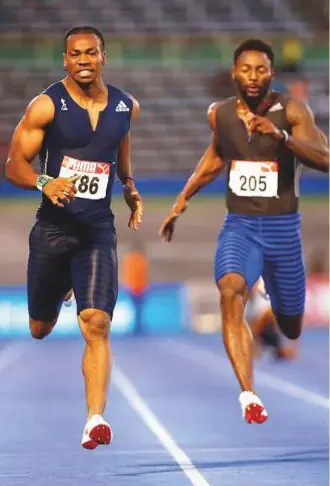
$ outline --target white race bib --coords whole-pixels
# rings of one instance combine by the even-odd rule
[[[66,156],[64,156],[61,166],[59,176],[68,178],[78,174],[80,177],[75,184],[77,189],[77,192],[75,197],[80,198],[96,200],[105,198],[110,172],[110,163],[79,160]]]
[[[229,178],[229,186],[232,192],[238,196],[253,197],[278,197],[278,163],[275,161],[242,161],[232,160]]]

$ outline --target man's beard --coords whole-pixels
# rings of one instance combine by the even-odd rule
[[[258,96],[252,96],[248,95],[246,90],[238,83],[237,84],[240,95],[246,104],[254,111],[265,97],[269,91],[271,85],[271,81],[267,82],[269,83],[263,85],[260,89],[259,94]]]

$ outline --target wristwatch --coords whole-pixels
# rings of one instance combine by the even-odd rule
[[[42,174],[37,177],[36,186],[38,190],[42,192],[45,186],[49,181],[49,180],[53,179],[52,177],[45,174]]]

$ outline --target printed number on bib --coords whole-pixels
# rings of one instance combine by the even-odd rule
[[[233,193],[239,196],[252,197],[278,197],[278,163],[269,161],[239,161],[233,160],[231,166],[229,177],[229,186]]]
[[[77,175],[81,176],[76,183],[77,192],[75,197],[80,198],[97,200],[105,198],[110,172],[110,163],[102,162],[84,161],[65,156],[62,162],[61,168],[59,176],[67,178]]]

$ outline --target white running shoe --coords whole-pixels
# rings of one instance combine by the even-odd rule
[[[71,307],[72,303],[74,302],[75,298],[73,290],[70,290],[66,295],[64,299],[64,305],[67,307]]]
[[[262,424],[267,420],[268,416],[267,412],[263,404],[257,395],[250,391],[243,391],[239,397],[239,401],[241,405],[243,418],[248,424],[255,423]]]
[[[99,445],[105,445],[110,443],[113,437],[112,431],[110,425],[105,421],[101,415],[95,414],[88,420],[84,429],[82,440],[82,446],[87,449],[91,450],[96,448]]]

